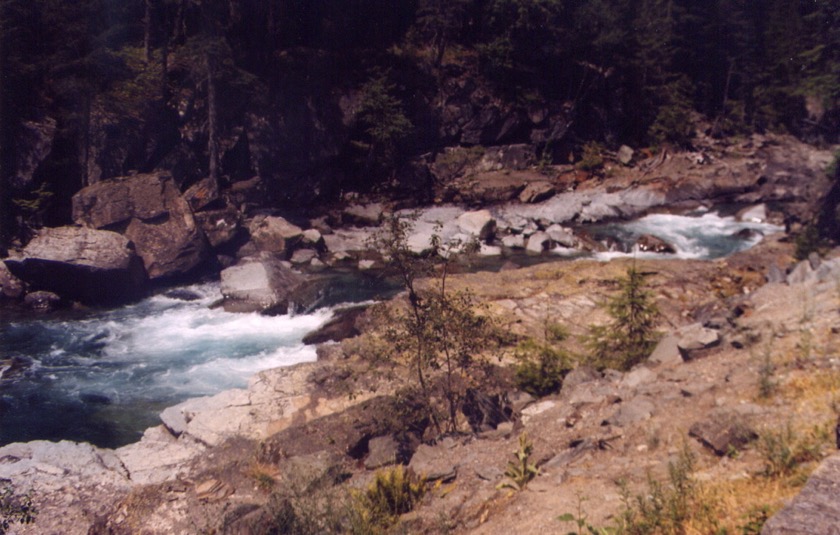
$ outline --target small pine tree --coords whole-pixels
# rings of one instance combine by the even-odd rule
[[[651,294],[645,287],[645,275],[633,265],[628,269],[626,278],[619,279],[620,293],[607,303],[606,307],[612,320],[609,324],[591,328],[588,342],[594,361],[599,367],[626,370],[645,360],[653,349],[660,335],[654,330],[659,316],[659,312]]]

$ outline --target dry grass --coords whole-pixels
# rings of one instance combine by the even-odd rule
[[[254,460],[249,465],[246,472],[247,476],[254,480],[257,488],[264,492],[269,492],[273,490],[277,483],[280,473],[279,469],[275,466],[271,464],[261,462]]]
[[[753,513],[765,509],[768,517],[779,510],[784,504],[798,493],[802,486],[799,479],[776,479],[759,476],[755,476],[741,479],[715,482],[710,484],[707,491],[710,495],[710,500],[716,502],[719,527],[727,533],[744,533],[744,526],[748,524]]]

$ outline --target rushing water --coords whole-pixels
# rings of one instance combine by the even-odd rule
[[[315,359],[315,349],[301,344],[301,337],[324,322],[331,313],[325,309],[307,315],[267,317],[256,314],[234,314],[208,306],[221,297],[216,283],[186,288],[192,300],[158,295],[129,306],[87,315],[81,318],[23,319],[0,324],[0,338],[6,357],[26,356],[32,364],[16,374],[6,370],[7,378],[0,383],[0,444],[37,439],[89,441],[102,446],[115,446],[136,440],[144,428],[159,423],[157,415],[163,408],[191,397],[213,394],[225,389],[244,386],[250,376],[261,370]]]
[[[591,226],[590,231],[595,238],[608,237],[621,245],[621,250],[597,254],[598,258],[607,260],[619,256],[633,255],[653,258],[665,256],[687,259],[710,259],[724,257],[749,248],[759,243],[765,235],[783,231],[783,227],[761,222],[739,221],[733,216],[723,216],[716,212],[700,212],[686,215],[662,214],[652,214],[630,222]],[[662,255],[654,253],[641,253],[633,250],[633,245],[639,237],[646,234],[655,236],[672,245],[676,250],[676,255]]]
[[[218,283],[190,286],[183,291],[155,296],[134,304],[116,309],[84,313],[63,313],[55,316],[6,319],[0,321],[0,444],[38,439],[86,441],[111,448],[138,440],[144,428],[160,423],[158,415],[163,408],[189,398],[247,385],[248,377],[261,370],[315,359],[315,349],[302,345],[301,337],[331,317],[329,307],[304,315],[267,317],[256,314],[234,314],[209,306],[220,298]],[[589,230],[595,238],[608,236],[630,247],[641,234],[653,234],[676,246],[680,258],[716,258],[753,246],[763,235],[782,229],[767,224],[738,222],[733,218],[710,213],[689,216],[651,215],[630,223],[593,226]],[[334,280],[332,302],[367,300],[383,288],[377,284],[362,289],[362,279],[357,277]],[[12,358],[27,364],[12,370],[2,361]],[[598,254],[605,259],[630,252]],[[737,234],[745,229],[751,231],[747,237]]]

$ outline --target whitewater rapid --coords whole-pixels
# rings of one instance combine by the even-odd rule
[[[667,214],[651,214],[629,222],[590,226],[589,230],[593,236],[608,236],[622,246],[617,250],[598,253],[593,256],[600,260],[608,260],[619,257],[634,256],[640,258],[714,259],[728,256],[755,246],[766,236],[784,231],[784,227],[765,222],[749,221],[742,221],[733,216],[722,215],[717,212],[696,212],[687,215]],[[638,250],[634,245],[642,235],[652,235],[673,246],[676,254],[664,254]]]
[[[211,305],[221,298],[218,283],[186,287],[175,293],[157,295],[131,305],[78,318],[52,319],[29,318],[0,325],[0,338],[5,358],[24,357],[31,363],[15,376],[5,377],[0,386],[0,444],[38,439],[69,439],[90,441],[99,445],[113,446],[134,441],[145,427],[158,424],[159,410],[189,398],[214,394],[227,389],[247,386],[248,378],[262,370],[316,360],[315,347],[302,344],[302,337],[325,322],[333,314],[329,308],[294,316],[268,316],[230,313]]]

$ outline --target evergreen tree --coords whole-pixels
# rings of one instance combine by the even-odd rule
[[[372,175],[378,179],[393,171],[402,156],[401,149],[403,144],[412,133],[413,125],[403,112],[402,103],[394,94],[395,88],[385,73],[375,72],[360,90],[360,103],[355,117],[356,131],[352,142],[359,154],[360,169],[364,175]]]
[[[652,295],[645,285],[645,274],[632,265],[627,271],[627,276],[618,280],[620,292],[607,303],[606,308],[612,320],[609,324],[592,328],[588,340],[594,363],[600,367],[627,370],[646,359],[654,348],[659,337],[655,329],[659,316],[659,312]]]

